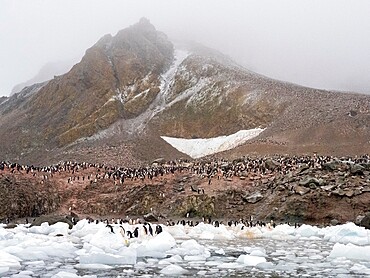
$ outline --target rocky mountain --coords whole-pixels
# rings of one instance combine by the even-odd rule
[[[27,87],[0,105],[0,158],[27,163],[51,163],[67,159],[124,164],[138,164],[160,157],[171,159],[187,156],[167,144],[160,136],[168,136],[190,138],[212,137],[234,133],[240,130],[260,127],[265,129],[258,137],[235,149],[221,154],[225,156],[238,156],[246,154],[287,153],[358,154],[370,152],[370,96],[358,94],[333,92],[307,88],[270,79],[244,69],[220,53],[198,45],[177,48],[145,18],[138,23],[118,32],[116,36],[107,35],[100,39],[70,71],[47,82]]]
[[[7,97],[3,96],[4,97],[0,97],[0,104],[7,100]]]
[[[61,75],[67,72],[72,68],[73,62],[71,61],[57,61],[55,62],[50,62],[44,65],[36,75],[32,78],[31,79],[21,83],[14,86],[10,94],[10,96],[20,92],[23,89],[36,83],[41,83],[47,81],[51,79],[55,76],[57,75]]]

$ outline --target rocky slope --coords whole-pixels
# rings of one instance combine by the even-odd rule
[[[171,136],[188,138],[209,137],[230,134],[239,130],[261,127],[266,129],[258,137],[235,149],[219,155],[226,157],[237,157],[241,155],[287,153],[294,154],[311,153],[344,155],[370,153],[370,96],[358,94],[333,92],[307,88],[270,79],[242,68],[223,55],[201,46],[187,46],[182,49],[177,48],[145,18],[138,23],[121,31],[116,36],[106,35],[87,51],[82,60],[67,73],[48,82],[31,86],[14,95],[0,105],[0,157],[7,160],[38,164],[50,164],[66,159],[126,165],[138,165],[160,157],[167,159],[189,158],[162,140],[159,136]]]
[[[118,178],[114,178],[114,172],[122,173],[128,169],[110,168],[104,165],[94,165],[84,164],[71,168],[66,168],[62,165],[58,170],[47,168],[30,171],[14,166],[6,166],[0,173],[0,201],[3,205],[0,212],[0,218],[34,217],[46,213],[67,215],[72,211],[82,217],[114,217],[118,218],[139,217],[151,212],[165,220],[183,218],[189,213],[190,217],[196,219],[207,217],[214,219],[248,219],[251,215],[256,220],[274,220],[278,222],[290,222],[327,224],[334,220],[341,222],[355,221],[358,216],[368,213],[370,198],[370,164],[368,160],[336,159],[328,157],[325,161],[318,162],[312,158],[306,157],[295,159],[285,157],[281,158],[248,159],[240,158],[234,161],[208,161],[204,160],[191,162],[179,161],[175,164],[153,164],[148,169],[162,169],[152,179],[148,176],[127,178],[121,183]],[[216,170],[207,178],[210,169]]]

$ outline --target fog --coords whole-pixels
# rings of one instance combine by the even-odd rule
[[[79,61],[87,48],[91,47],[99,38],[108,33],[115,35],[117,31],[135,23],[142,17],[147,17],[157,29],[166,33],[173,40],[192,40],[221,51],[246,68],[270,77],[315,88],[370,93],[370,1],[366,0],[347,1],[339,0],[259,0],[255,1],[241,0],[224,1],[210,0],[197,1],[193,0],[124,1],[72,0],[22,0],[0,0],[0,96],[9,94],[15,85],[34,77],[46,63],[58,61]]]

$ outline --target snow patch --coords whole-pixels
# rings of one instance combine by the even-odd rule
[[[190,157],[195,158],[199,158],[208,155],[232,149],[259,135],[265,129],[259,128],[255,128],[257,129],[242,130],[230,135],[204,139],[189,139],[169,137],[165,136],[161,136],[162,139],[178,150],[189,155]]]

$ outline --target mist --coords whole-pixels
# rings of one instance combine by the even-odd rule
[[[58,61],[72,61],[76,63],[81,59],[86,49],[92,46],[99,38],[108,33],[115,35],[118,31],[135,23],[142,17],[147,17],[157,29],[164,32],[173,40],[191,40],[223,52],[245,68],[273,78],[315,88],[365,93],[370,94],[370,1],[364,0],[349,1],[339,0],[260,0],[256,1],[240,0],[225,1],[209,0],[181,0],[137,1],[59,0],[50,1],[42,0],[1,0],[0,17],[0,96],[9,95],[14,86],[34,77],[46,63]]]

